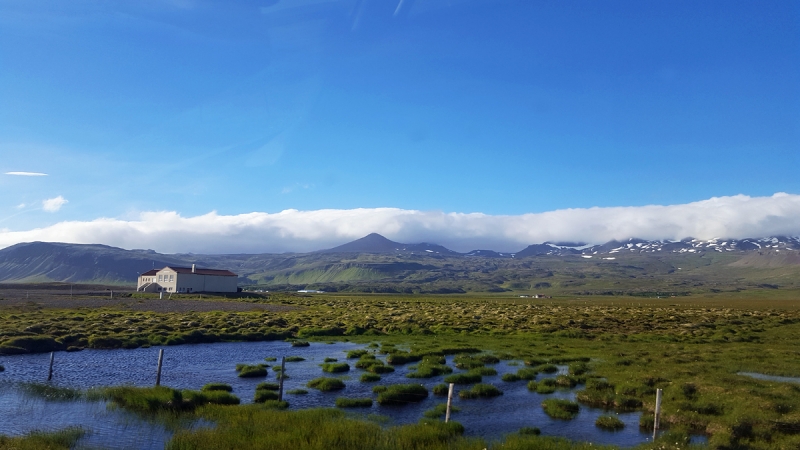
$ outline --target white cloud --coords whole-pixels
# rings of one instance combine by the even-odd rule
[[[40,176],[45,176],[49,175],[45,173],[33,172],[13,171],[11,172],[6,172],[5,175],[20,176],[33,176],[31,177]]]
[[[408,243],[429,242],[441,244],[454,250],[491,249],[501,251],[518,251],[530,244],[548,241],[578,241],[597,243],[633,237],[646,239],[723,238],[761,237],[779,235],[800,235],[800,195],[779,193],[769,197],[727,196],[680,205],[629,207],[597,207],[585,209],[567,209],[519,215],[488,215],[480,213],[451,213],[390,208],[300,211],[288,210],[273,214],[260,212],[235,215],[219,215],[215,212],[193,217],[183,217],[175,212],[145,212],[134,220],[101,218],[90,221],[68,221],[33,230],[0,232],[0,248],[21,242],[46,241],[81,243],[99,243],[126,248],[149,248],[162,252],[194,252],[198,253],[311,251],[328,248],[376,232],[396,241]]]
[[[25,203],[21,203],[15,207],[17,208],[15,209],[23,209],[27,206],[26,205]]]
[[[49,212],[56,212],[60,210],[62,206],[69,202],[64,197],[59,195],[59,196],[49,199],[44,200],[42,203],[42,210]]]

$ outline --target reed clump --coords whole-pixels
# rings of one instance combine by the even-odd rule
[[[324,377],[319,377],[308,382],[307,385],[308,387],[322,391],[329,391],[340,390],[345,388],[345,383],[341,380],[336,378]]]
[[[206,391],[178,390],[162,386],[145,388],[141,388],[129,386],[121,386],[119,387],[111,387],[102,389],[101,394],[107,399],[123,408],[138,412],[152,413],[162,411],[181,411],[192,410],[200,406],[209,404],[230,405],[239,404],[239,398],[225,391]]]
[[[356,398],[338,397],[335,402],[336,407],[342,408],[365,407],[371,407],[373,403],[372,398]]]
[[[371,373],[367,372],[369,373],[363,373],[360,377],[360,381],[363,382],[376,382],[381,380],[381,376],[377,374]]]
[[[435,419],[436,418],[440,418],[446,415],[447,406],[446,403],[440,403],[433,407],[423,412],[423,416],[429,418]],[[451,413],[455,413],[460,412],[460,408],[456,406],[451,405]]]
[[[350,370],[350,365],[344,362],[340,363],[336,362],[325,363],[321,364],[322,370],[328,373],[337,373],[346,372]]]
[[[599,428],[612,431],[617,431],[622,429],[626,426],[620,419],[614,416],[608,415],[599,416],[594,424]]]
[[[268,366],[265,364],[258,364],[254,365],[244,364],[236,364],[236,371],[239,377],[245,378],[249,378],[262,377],[266,376],[268,371]]]
[[[470,390],[463,390],[459,392],[459,397],[463,399],[472,399],[492,397],[503,395],[502,391],[496,387],[490,384],[481,383],[474,385]]]
[[[387,386],[386,390],[378,395],[377,402],[381,405],[402,405],[414,402],[418,402],[423,400],[428,397],[428,390],[422,384],[398,384]]]
[[[542,402],[542,406],[546,414],[552,418],[564,420],[572,420],[579,412],[580,408],[578,403],[566,400],[550,398]]]
[[[482,377],[479,373],[465,372],[450,375],[444,378],[444,383],[465,384],[471,384],[478,383],[482,381]]]
[[[201,389],[201,391],[219,391],[232,392],[233,389],[231,385],[225,383],[214,382],[204,385]]]
[[[87,432],[80,427],[68,427],[62,430],[45,432],[43,431],[34,431],[22,436],[17,436],[11,437],[0,434],[0,449],[5,450],[68,450],[74,448],[76,444]]]

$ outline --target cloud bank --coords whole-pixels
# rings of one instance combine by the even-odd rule
[[[488,215],[480,213],[453,213],[385,208],[338,210],[330,209],[310,211],[287,210],[274,214],[259,212],[235,215],[219,215],[215,212],[193,217],[183,217],[175,212],[144,212],[135,220],[101,218],[89,221],[65,221],[47,227],[23,231],[0,231],[0,248],[22,242],[41,241],[80,243],[97,243],[126,248],[147,248],[166,253],[192,252],[208,253],[304,252],[329,248],[377,232],[393,240],[406,243],[431,242],[459,251],[486,249],[509,252],[518,251],[530,244],[545,242],[572,241],[599,243],[636,237],[645,239],[724,238],[764,237],[779,235],[800,236],[800,195],[778,193],[770,197],[730,196],[677,205],[654,205],[635,207],[597,207],[585,209],[567,209],[519,215]]]

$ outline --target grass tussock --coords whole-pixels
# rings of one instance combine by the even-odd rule
[[[463,373],[453,374],[444,378],[444,383],[465,384],[471,384],[478,383],[482,381],[482,376],[478,373],[467,372]]]
[[[620,419],[615,416],[609,415],[602,415],[596,420],[595,425],[599,428],[606,430],[613,431],[617,431],[622,429],[626,426]]]
[[[80,399],[84,396],[83,392],[77,389],[54,386],[50,384],[40,383],[20,383],[20,389],[27,395],[37,397],[47,400],[54,401],[71,401]]]
[[[86,434],[82,428],[78,427],[70,427],[62,430],[50,432],[35,431],[22,436],[11,437],[0,435],[0,449],[5,450],[68,450],[74,447],[78,440]]]
[[[214,382],[204,385],[201,389],[201,391],[219,391],[232,392],[233,389],[231,385],[223,383]]]
[[[493,397],[503,395],[502,391],[496,387],[490,384],[484,384],[480,383],[475,385],[469,390],[463,390],[459,392],[459,397],[463,399],[472,399]]]
[[[236,371],[239,377],[245,378],[266,377],[268,370],[268,366],[264,364],[251,365],[247,364],[236,364]]]
[[[422,384],[397,384],[388,386],[386,390],[378,395],[377,402],[381,405],[404,405],[409,403],[421,401],[428,397],[428,390]]]
[[[198,407],[210,404],[227,405],[236,405],[241,401],[235,396],[225,391],[205,391],[179,390],[161,386],[157,387],[141,388],[129,386],[121,386],[101,389],[102,396],[121,407],[132,411],[144,413],[154,413],[164,411],[182,411],[193,410]]]
[[[371,373],[363,373],[360,377],[360,381],[363,382],[376,382],[381,380],[381,376],[377,374]]]
[[[298,356],[289,356],[285,358],[285,362],[298,362],[305,361],[305,358]]]
[[[293,389],[286,391],[287,394],[292,395],[304,395],[308,394],[308,391],[309,390],[297,388],[299,389]]]
[[[342,408],[365,407],[370,407],[374,404],[372,398],[356,398],[338,397],[335,402],[336,407]]]
[[[337,373],[346,372],[350,370],[350,365],[344,362],[340,363],[336,362],[325,363],[321,364],[322,370],[328,373]]]
[[[322,391],[329,391],[340,390],[345,388],[345,384],[343,381],[336,378],[324,377],[319,377],[308,382],[307,385],[308,387]]]
[[[427,418],[435,419],[444,417],[446,414],[447,407],[446,403],[440,403],[432,408],[423,412],[423,416]],[[461,410],[458,407],[451,405],[451,414],[459,412]]]
[[[579,412],[580,408],[578,403],[566,400],[550,398],[541,403],[546,414],[552,418],[564,420],[572,420]]]

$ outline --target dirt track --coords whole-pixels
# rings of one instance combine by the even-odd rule
[[[289,306],[251,302],[236,299],[226,300],[215,299],[207,300],[198,298],[188,299],[149,299],[131,298],[132,289],[116,286],[49,284],[0,284],[0,308],[9,309],[53,308],[62,309],[87,308],[113,308],[129,310],[162,312],[217,311],[267,311],[278,312],[297,309]],[[111,299],[111,291],[115,293]]]

